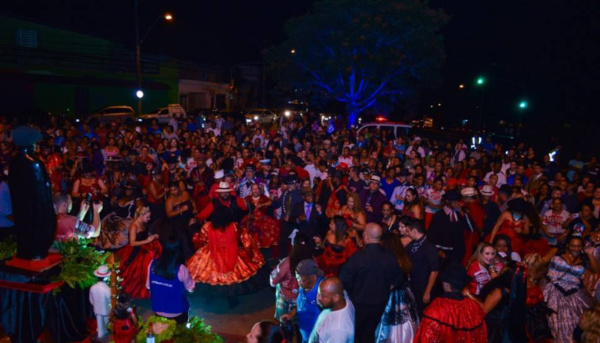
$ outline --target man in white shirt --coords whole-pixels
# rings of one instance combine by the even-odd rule
[[[343,288],[342,282],[337,278],[328,278],[320,283],[317,298],[317,303],[324,309],[319,316],[309,339],[309,343],[350,343],[354,342],[355,310],[353,305]]]
[[[343,151],[341,156],[338,157],[338,162],[341,163],[346,163],[347,167],[352,167],[353,165],[353,159],[351,155],[350,154],[350,150],[348,147],[344,147],[342,151]]]
[[[498,177],[498,181],[495,186],[499,187],[507,183],[507,179],[504,173],[502,173],[501,168],[501,164],[497,162],[493,164],[493,171],[488,172],[485,176],[484,179],[485,183],[489,182],[489,179],[491,175],[495,175]]]
[[[107,326],[111,308],[110,309],[111,297],[111,289],[103,280],[112,274],[107,265],[103,265],[98,267],[94,273],[95,276],[98,277],[98,282],[91,287],[89,293],[89,300],[93,307],[93,310],[96,316],[97,322],[97,335],[98,339],[101,339],[108,334]]]

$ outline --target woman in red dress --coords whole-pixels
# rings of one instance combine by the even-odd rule
[[[105,197],[108,196],[109,191],[104,182],[98,177],[96,172],[87,160],[81,160],[82,167],[81,176],[74,181],[71,195],[74,200],[79,200],[79,202],[86,198],[86,194],[91,194],[91,202],[100,201],[104,201]]]
[[[145,285],[147,277],[148,267],[152,260],[158,257],[162,251],[162,247],[158,241],[158,235],[149,235],[145,227],[150,220],[151,214],[149,207],[137,207],[134,218],[129,227],[129,243],[115,253],[120,257],[120,272],[119,276],[124,280],[121,283],[121,290],[129,295],[134,299],[142,299],[149,298],[149,292]]]
[[[317,238],[315,241],[323,249],[323,253],[317,257],[317,262],[319,266],[323,271],[326,277],[337,277],[343,265],[350,256],[359,249],[360,242],[356,229],[348,228],[346,220],[342,217],[337,215],[330,220],[329,229],[323,241]]]
[[[500,234],[507,235],[511,240],[513,251],[517,252],[519,255],[523,256],[523,235],[529,234],[529,220],[525,214],[526,208],[525,200],[521,198],[516,198],[508,202],[509,210],[502,213],[498,219],[487,242],[493,242],[495,235]]]
[[[339,214],[347,220],[348,227],[362,232],[366,225],[366,216],[363,210],[358,194],[352,192],[348,193],[347,204],[340,209]]]
[[[211,221],[204,224],[200,232],[195,234],[193,240],[197,251],[187,262],[187,266],[194,281],[200,283],[211,286],[231,286],[242,283],[256,275],[265,263],[264,258],[257,246],[248,233],[245,227],[237,225],[241,211],[246,210],[245,202],[239,198],[230,196],[231,188],[227,182],[221,182],[217,191],[219,198],[213,200],[196,218],[200,220],[210,217]],[[225,289],[214,288],[206,292],[222,290],[230,296],[240,294],[245,291],[249,291],[251,284],[237,290],[224,288]],[[267,272],[265,278],[269,277]]]
[[[271,206],[272,202],[269,198],[261,193],[261,189],[256,183],[251,186],[250,194],[245,199],[249,207],[249,214],[241,221],[241,226],[247,228],[252,238],[257,244],[259,248],[267,248],[278,244],[280,232],[280,222],[266,214],[267,209]]]

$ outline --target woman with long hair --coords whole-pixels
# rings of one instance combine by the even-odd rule
[[[366,216],[363,209],[359,196],[353,192],[348,192],[347,203],[340,209],[339,214],[347,220],[348,227],[355,230],[362,232],[366,225]]]
[[[298,284],[295,273],[296,268],[300,261],[313,258],[313,250],[311,247],[309,238],[303,234],[296,234],[295,241],[288,257],[284,258],[272,271],[270,277],[270,283],[271,287],[276,287],[276,306],[275,317],[279,322],[281,315],[291,312],[292,308],[296,305],[296,299],[298,295]]]
[[[145,285],[147,277],[147,267],[153,259],[160,255],[162,248],[158,240],[158,235],[149,235],[145,225],[150,221],[151,213],[149,207],[145,206],[141,206],[136,209],[133,221],[129,225],[129,242],[122,248],[117,251],[116,255],[120,257],[120,276],[123,280],[121,284],[122,291],[128,294],[135,299],[142,299],[149,298],[149,293]]]
[[[523,236],[529,234],[529,226],[530,224],[529,219],[525,214],[527,205],[525,200],[521,198],[516,198],[509,201],[508,204],[509,209],[501,214],[496,223],[489,237],[486,241],[488,242],[492,242],[496,234],[504,234],[511,238],[513,250],[521,255],[523,254]]]
[[[247,335],[246,340],[247,343],[282,343],[285,341],[283,332],[277,324],[266,321],[262,321],[255,324]]]
[[[411,187],[406,190],[404,202],[404,206],[402,211],[402,215],[405,215],[411,218],[419,219],[423,219],[423,210],[421,200],[417,190]]]
[[[242,220],[241,225],[243,227],[247,227],[252,238],[260,248],[267,248],[278,244],[280,232],[280,222],[267,214],[267,210],[272,204],[272,200],[262,193],[262,187],[255,183],[250,186],[250,193],[245,199],[246,202],[249,208],[249,214]]]
[[[196,203],[192,199],[188,192],[180,188],[178,182],[172,180],[169,186],[169,194],[165,202],[166,217],[167,217],[172,230],[177,234],[181,243],[182,252],[184,257],[188,258],[192,256],[194,252],[192,241],[193,237],[193,233],[189,228],[191,219],[196,212]]]
[[[516,342],[526,342],[526,304],[527,288],[525,267],[517,264],[516,262],[510,262],[506,267],[502,269],[499,276],[485,285],[482,290],[480,296],[481,301],[474,297],[471,298],[480,303],[486,315],[485,319],[487,328],[487,341],[493,343]],[[471,295],[469,291],[466,291],[467,296]]]
[[[146,281],[146,286],[150,291],[150,297],[152,309],[156,315],[174,320],[178,323],[185,323],[188,319],[188,313],[190,305],[186,292],[193,292],[195,285],[186,266],[181,256],[180,244],[176,236],[172,236],[163,244],[163,251],[160,257],[152,261],[148,268],[148,277]]]
[[[553,312],[548,316],[551,332],[556,342],[571,342],[574,330],[582,313],[592,305],[592,299],[588,291],[583,287],[582,278],[587,268],[596,273],[600,272],[600,267],[593,255],[594,250],[593,246],[584,246],[583,238],[576,236],[571,236],[566,239],[566,248],[558,253],[551,259],[547,276],[549,281],[543,288],[544,298],[548,306]]]
[[[379,324],[375,332],[376,342],[381,343],[387,342],[392,343],[408,343],[412,342],[419,324],[419,320],[416,302],[413,294],[409,287],[408,280],[408,275],[410,274],[411,262],[405,250],[400,236],[392,233],[385,233],[382,238],[381,242],[383,247],[394,254],[403,273],[403,283],[397,286],[393,289]]]
[[[318,266],[323,270],[325,277],[338,276],[342,266],[350,256],[359,249],[359,239],[356,230],[348,228],[346,220],[342,216],[336,215],[330,220],[329,229],[325,236],[324,240],[316,239],[316,244],[323,249],[323,253],[317,257]]]
[[[482,242],[478,246],[475,252],[469,262],[469,266],[466,273],[472,278],[468,286],[470,292],[475,295],[478,296],[485,285],[498,275],[494,265],[496,252],[493,246],[490,244]]]

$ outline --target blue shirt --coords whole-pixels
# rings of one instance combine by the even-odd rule
[[[321,311],[317,303],[317,293],[319,285],[323,278],[319,276],[313,288],[307,293],[305,293],[304,289],[300,287],[296,302],[297,306],[297,317],[299,329],[304,342],[308,341],[312,330]]]

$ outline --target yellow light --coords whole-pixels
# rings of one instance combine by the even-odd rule
[[[169,21],[173,20],[173,16],[169,13],[166,13],[164,16],[165,20]]]
[[[295,54],[296,52],[295,48],[294,50],[293,48],[291,51],[291,54]]]
[[[465,85],[464,87],[464,84],[460,84],[459,87],[460,89],[464,89]]]

